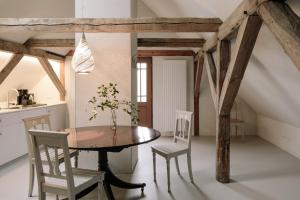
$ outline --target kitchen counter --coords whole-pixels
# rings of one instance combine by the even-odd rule
[[[5,108],[1,108],[0,111],[0,115],[3,114],[18,112],[21,112],[27,110],[25,111],[29,110],[38,109],[48,107],[54,106],[62,104],[66,104],[66,102],[56,102],[58,103],[44,104],[46,105],[35,106],[31,106],[25,107],[27,106],[20,108],[10,108],[12,109]],[[13,105],[12,107],[14,107]]]
[[[32,107],[20,109],[4,109],[0,110],[0,166],[17,158],[27,153],[27,145],[26,138],[25,129],[23,121],[24,118],[29,118],[44,115],[48,115],[51,123],[51,130],[60,130],[66,127],[66,102],[59,102],[57,103],[49,104],[36,107]]]

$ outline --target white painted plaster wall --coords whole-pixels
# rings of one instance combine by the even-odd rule
[[[112,122],[110,112],[100,112],[96,120],[88,121],[91,115],[89,101],[96,93],[98,85],[111,83],[118,83],[118,88],[120,92],[119,98],[128,100],[137,99],[132,91],[136,79],[132,63],[133,58],[136,46],[132,40],[135,39],[134,35],[125,33],[121,34],[115,33],[87,33],[86,36],[88,43],[94,57],[96,65],[95,70],[91,73],[87,75],[75,75],[75,82],[71,83],[75,88],[75,127],[99,125],[108,125]],[[75,17],[91,17],[95,18],[108,17],[132,17],[135,13],[135,1],[129,0],[113,0],[109,1],[105,0],[75,0]],[[137,147],[125,149],[119,153],[111,153],[109,156],[110,164],[114,170],[125,173],[132,171],[137,160]],[[97,168],[97,154],[82,152],[80,162],[82,167]],[[122,111],[117,112],[117,121],[118,125],[131,125],[130,117]],[[76,36],[77,43],[81,35],[79,32]]]
[[[0,104],[3,106],[7,106],[6,104],[7,98],[7,94],[8,90],[13,89],[28,89],[30,93],[35,93],[35,100],[39,103],[54,103],[60,101],[59,93],[39,62],[35,57],[24,56],[20,62],[0,86]],[[10,60],[11,53],[6,53],[0,52],[0,70],[2,70],[6,64]],[[59,76],[59,71],[60,63],[53,61],[50,62],[58,76]],[[14,99],[12,95],[12,101]]]
[[[258,115],[258,135],[264,139],[277,146],[291,154],[299,158],[300,158],[300,128],[290,124],[277,120],[262,115]]]

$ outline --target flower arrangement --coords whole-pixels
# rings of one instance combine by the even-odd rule
[[[118,97],[119,92],[117,88],[117,84],[110,83],[106,85],[103,84],[97,88],[97,96],[92,97],[92,99],[88,101],[93,105],[92,111],[92,115],[89,120],[92,120],[96,118],[98,114],[98,111],[104,111],[107,109],[109,109],[111,113],[112,123],[112,129],[116,130],[117,126],[117,121],[116,110],[121,109],[126,113],[131,116],[131,120],[135,126],[138,122],[139,121],[138,117],[138,113],[137,104],[130,101],[123,100],[119,100]]]

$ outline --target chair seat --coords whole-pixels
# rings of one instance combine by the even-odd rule
[[[165,145],[160,145],[152,146],[152,151],[164,157],[173,157],[178,155],[185,154],[188,150],[188,146],[183,144],[175,143],[171,144]]]
[[[103,182],[104,178],[104,172],[100,172],[92,170],[82,169],[76,168],[72,168],[73,175],[74,181],[74,185],[77,192],[78,193],[91,186],[98,183],[99,182]],[[67,187],[67,180],[65,179],[59,179],[50,177],[46,177],[45,184],[43,185],[49,189],[52,188],[60,188],[60,193],[62,194],[66,194],[68,190]],[[62,175],[65,175],[65,172],[62,172]]]

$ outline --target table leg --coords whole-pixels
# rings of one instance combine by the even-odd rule
[[[105,172],[104,184],[104,188],[108,199],[113,200],[114,198],[111,188],[111,185],[121,188],[130,189],[142,188],[141,189],[143,193],[144,188],[146,185],[145,183],[137,184],[129,183],[121,180],[113,174],[109,167],[108,163],[107,152],[103,151],[99,151],[98,154],[98,171],[100,171],[100,170]]]

